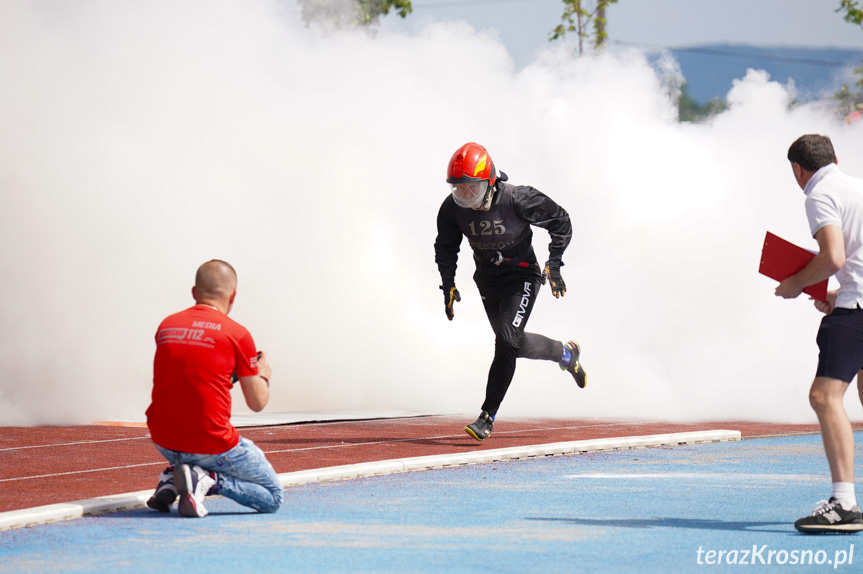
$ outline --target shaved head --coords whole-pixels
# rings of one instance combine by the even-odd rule
[[[197,303],[219,303],[226,304],[232,301],[237,285],[237,275],[233,267],[224,261],[214,259],[203,264],[197,269],[195,280],[194,296]]]

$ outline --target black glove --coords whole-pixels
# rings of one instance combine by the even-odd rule
[[[547,262],[543,272],[543,284],[547,278],[552,290],[553,295],[557,298],[564,296],[566,291],[566,285],[562,278],[560,271],[560,263],[550,261]]]
[[[440,289],[444,291],[445,311],[447,318],[451,321],[454,316],[453,304],[461,300],[460,294],[454,284],[448,286],[440,286]]]

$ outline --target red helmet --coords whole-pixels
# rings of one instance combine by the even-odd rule
[[[468,208],[477,209],[483,208],[488,209],[496,177],[496,169],[486,149],[478,144],[471,142],[459,148],[452,156],[448,165],[446,182],[450,184],[453,197],[457,205]]]

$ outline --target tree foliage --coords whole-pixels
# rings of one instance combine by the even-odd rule
[[[405,18],[412,10],[411,0],[358,0],[360,11],[361,23],[366,24],[377,22],[380,17],[388,14],[392,8],[400,17]]]
[[[853,70],[858,79],[854,85],[861,91],[857,93],[852,93],[847,85],[843,85],[835,97],[840,104],[840,108],[843,113],[847,113],[852,112],[860,107],[863,100],[863,65]],[[835,11],[843,14],[843,19],[849,23],[859,25],[863,29],[863,2],[855,0],[841,0],[840,5]]]
[[[682,122],[701,122],[707,120],[720,113],[726,110],[728,106],[726,102],[719,98],[714,98],[705,104],[700,104],[693,99],[689,92],[688,86],[684,83],[681,87],[678,102],[678,119]]]
[[[843,17],[846,22],[859,25],[863,28],[863,2],[859,2],[855,0],[841,0],[840,5],[835,11],[844,13]]]
[[[567,33],[572,32],[577,33],[578,54],[583,56],[585,40],[592,39],[594,48],[599,50],[608,36],[605,30],[606,21],[605,16],[605,10],[608,5],[615,4],[619,0],[562,0],[564,9],[561,19],[561,23],[550,32],[549,39],[551,41],[565,37]]]
[[[392,10],[403,18],[412,12],[412,5],[410,0],[299,0],[304,20],[308,23],[315,22],[336,27],[368,26],[376,24],[382,16],[386,15]]]

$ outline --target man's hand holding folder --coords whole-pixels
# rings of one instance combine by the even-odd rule
[[[763,247],[759,272],[780,282],[776,292],[777,296],[788,298],[796,297],[800,293],[800,289],[791,284],[788,280],[806,267],[816,254],[791,243],[767,231]],[[803,288],[802,292],[807,293],[813,298],[828,305],[827,288],[828,281],[826,279],[818,283]]]

